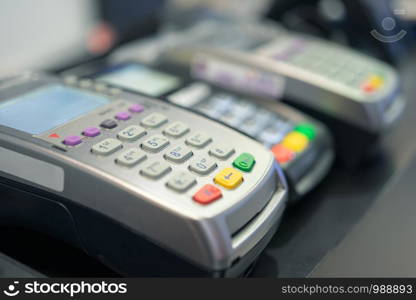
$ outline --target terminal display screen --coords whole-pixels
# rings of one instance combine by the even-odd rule
[[[0,102],[0,125],[5,126],[34,135],[40,134],[92,111],[110,102],[110,99],[99,95],[56,84],[39,88],[21,96]]]
[[[120,68],[116,69],[100,77],[98,79],[107,83],[132,90],[149,96],[158,97],[176,88],[181,84],[181,80],[174,76],[151,69],[141,65],[127,65]]]

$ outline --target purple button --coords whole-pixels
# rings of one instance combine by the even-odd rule
[[[83,132],[83,135],[89,137],[94,137],[98,136],[101,132],[99,128],[93,127],[88,127],[90,128],[86,128]]]
[[[135,113],[139,113],[143,111],[144,109],[144,107],[142,105],[138,104],[134,104],[129,107],[129,111]]]
[[[131,118],[131,114],[127,112],[120,112],[116,114],[115,118],[119,120],[125,121],[130,119]]]
[[[65,138],[63,142],[66,145],[71,146],[75,146],[81,143],[82,143],[82,138],[79,136],[69,136]]]

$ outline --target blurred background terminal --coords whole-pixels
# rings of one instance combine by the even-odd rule
[[[31,68],[52,68],[79,60],[90,55],[97,55],[105,53],[117,45],[150,35],[160,29],[184,26],[202,17],[220,15],[229,15],[237,18],[260,19],[265,17],[281,21],[289,28],[318,35],[370,51],[391,60],[396,59],[395,55],[401,55],[400,48],[404,45],[384,45],[370,38],[368,34],[374,28],[383,30],[382,23],[386,16],[392,15],[399,24],[410,29],[416,20],[416,4],[413,0],[381,1],[364,0],[360,1],[324,0],[260,0],[256,1],[244,0],[219,1],[215,0],[162,0],[142,1],[126,0],[121,3],[113,0],[67,1],[41,0],[35,1],[3,0],[0,5],[0,36],[2,40],[0,74]]]

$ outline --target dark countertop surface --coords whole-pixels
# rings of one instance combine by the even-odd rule
[[[16,277],[23,278],[39,277],[43,277],[45,276],[32,269],[9,257],[5,255],[0,253],[0,278],[5,277],[18,278]]]
[[[416,165],[416,154],[408,167],[404,168],[403,172],[388,184],[363,219],[357,224],[340,244],[332,250],[328,254],[313,271],[309,276],[322,278],[343,277],[353,278],[362,277],[386,277],[391,278],[416,277],[416,262],[414,258],[416,250],[415,230],[416,226],[415,210],[416,212],[415,191]]]
[[[253,271],[253,277],[306,277],[325,258],[327,254],[339,244],[362,218],[376,205],[380,194],[390,181],[395,179],[410,162],[416,150],[416,140],[409,130],[416,124],[416,103],[413,98],[416,93],[416,71],[416,58],[407,63],[402,70],[405,92],[408,99],[408,108],[398,126],[386,135],[381,142],[383,151],[377,160],[355,171],[350,171],[340,167],[335,167],[319,187],[296,206],[288,210],[280,228]],[[66,246],[61,243],[36,234],[8,228],[1,228],[2,241],[0,251],[40,272],[49,276],[89,276],[96,277],[116,275],[79,251]],[[19,277],[19,271],[22,277],[30,270],[15,263],[11,268],[9,258],[3,259],[0,255],[0,277]]]
[[[407,97],[408,105],[403,118],[396,127],[381,140],[381,156],[370,164],[355,171],[351,171],[338,167],[334,167],[329,175],[314,192],[308,195],[300,204],[288,211],[277,234],[260,260],[254,272],[253,276],[305,277],[316,267],[327,254],[339,244],[362,218],[371,211],[378,201],[378,197],[389,183],[397,178],[409,164],[416,150],[416,140],[410,130],[416,123],[416,103],[414,97],[416,93],[416,57],[408,60],[401,70],[405,96]]]

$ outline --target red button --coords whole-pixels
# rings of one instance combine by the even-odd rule
[[[377,88],[373,85],[374,84],[368,83],[363,86],[363,90],[367,93],[373,93],[376,89]]]
[[[204,186],[193,196],[194,201],[195,201],[201,204],[205,205],[209,204],[218,199],[222,197],[222,195],[221,190],[220,190],[214,186],[209,184],[208,184]]]
[[[275,158],[278,162],[283,164],[284,163],[288,162],[294,158],[296,154],[294,152],[280,144],[276,144],[278,145],[273,146],[272,151],[275,157]]]

